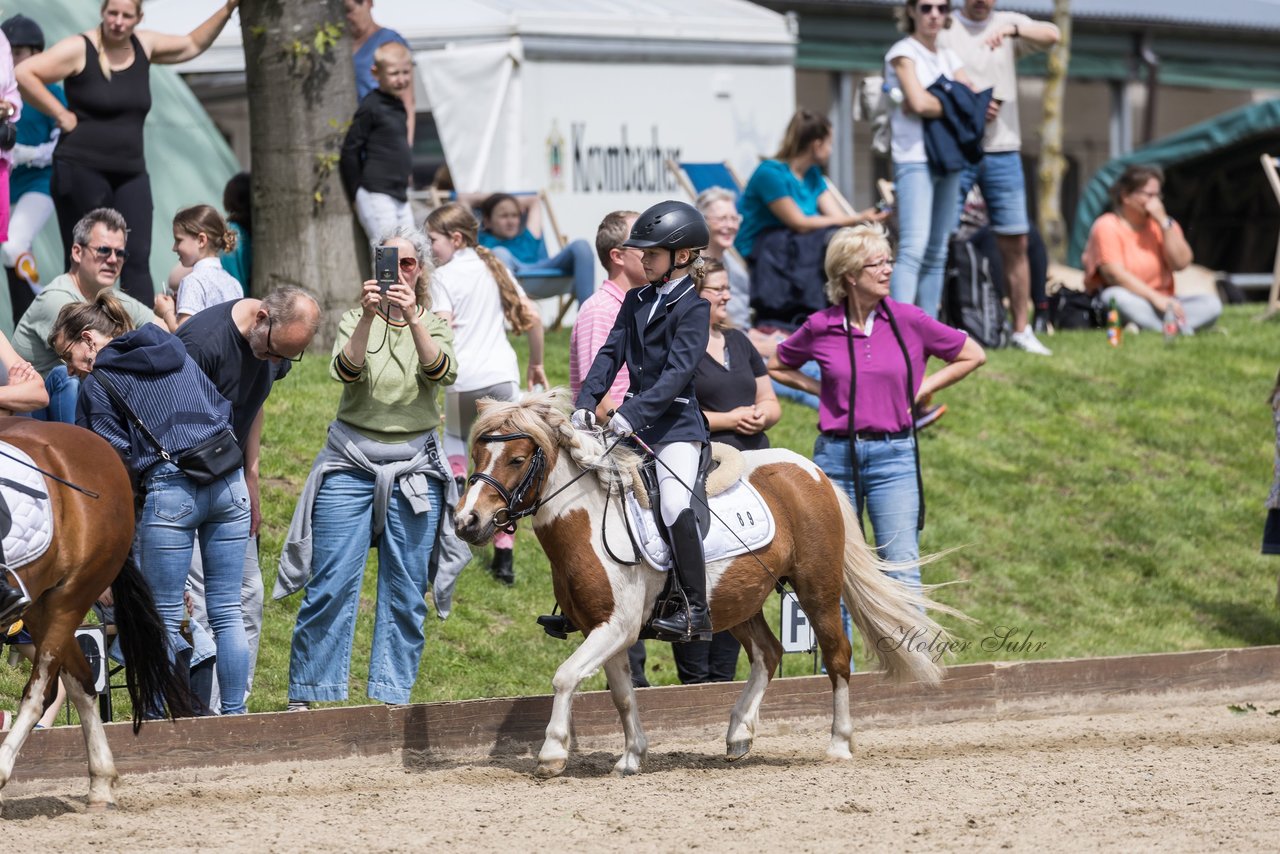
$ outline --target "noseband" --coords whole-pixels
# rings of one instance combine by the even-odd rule
[[[518,433],[481,435],[476,441],[504,443],[520,439],[528,439],[534,442],[535,449],[528,466],[519,482],[509,491],[495,478],[478,470],[467,479],[468,488],[479,481],[493,488],[506,504],[495,512],[493,522],[501,531],[514,534],[518,520],[535,514],[541,503],[538,497],[546,471],[546,454],[529,433]],[[526,507],[518,507],[530,499]]]

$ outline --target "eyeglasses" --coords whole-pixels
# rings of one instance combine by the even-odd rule
[[[74,347],[84,339],[76,338],[66,344],[65,348],[58,353],[59,357],[64,364],[70,366],[72,361]]]
[[[418,267],[418,262],[416,258],[408,257],[403,257],[399,259],[399,269],[406,271],[412,271]]]
[[[709,224],[737,224],[741,222],[742,218],[739,214],[728,214],[720,216],[707,217],[705,221]]]
[[[868,270],[875,269],[886,266],[893,267],[893,258],[884,258],[873,262],[868,262],[863,265],[863,270]]]
[[[99,259],[104,261],[112,257],[113,255],[123,261],[127,259],[129,254],[125,248],[117,248],[105,246],[92,246],[85,244],[86,248],[90,250]]]
[[[917,7],[921,15],[928,15],[935,12],[940,15],[947,15],[950,11],[950,4],[934,4],[922,3]]]
[[[269,357],[291,362],[296,363],[302,360],[304,353],[300,353],[295,356],[287,356],[273,351],[271,343],[271,337],[274,319],[268,316],[268,330],[265,354]]]
[[[727,285],[715,287],[716,286],[700,288],[699,294],[718,295],[730,291],[730,287]]]

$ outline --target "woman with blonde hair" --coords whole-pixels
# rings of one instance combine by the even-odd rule
[[[290,709],[305,709],[314,701],[345,701],[362,581],[371,543],[378,549],[377,594],[367,688],[368,698],[388,703],[408,703],[425,643],[429,566],[448,503],[456,499],[436,441],[440,418],[436,400],[439,388],[451,384],[458,373],[450,327],[432,312],[429,288],[432,270],[428,240],[420,230],[400,228],[383,238],[381,246],[397,250],[399,277],[384,293],[375,279],[362,283],[358,305],[341,318],[329,376],[343,385],[338,411],[298,501],[281,558],[277,597],[306,585],[292,639],[288,693]]]
[[[525,376],[530,389],[547,385],[543,364],[543,329],[540,314],[514,277],[490,250],[478,244],[479,223],[469,209],[454,201],[434,210],[427,218],[425,226],[438,267],[432,282],[433,310],[453,327],[459,364],[458,378],[446,392],[445,451],[455,477],[466,476],[468,450],[467,443],[479,399],[516,400],[520,392],[520,374],[516,354],[506,337],[506,329],[529,336],[529,364]],[[499,533],[495,538],[491,575],[503,584],[513,584],[513,534]]]
[[[887,234],[879,226],[861,226],[839,230],[830,240],[825,261],[829,307],[810,316],[795,333],[779,345],[768,366],[773,379],[819,396],[819,433],[814,446],[813,462],[847,493],[860,514],[867,510],[880,556],[901,566],[890,575],[918,587],[920,583],[918,534],[924,523],[924,496],[912,412],[913,403],[963,378],[986,361],[982,347],[963,333],[936,320],[917,307],[888,298],[894,263]],[[811,359],[820,366],[821,380],[814,380],[797,369]],[[947,363],[933,374],[926,374],[926,363],[931,356]]]
[[[102,206],[117,209],[131,226],[129,251],[120,278],[125,293],[151,306],[154,294],[150,270],[152,195],[144,157],[143,125],[152,103],[148,70],[152,64],[177,64],[198,57],[215,41],[240,1],[229,0],[189,34],[172,35],[137,29],[143,17],[142,0],[102,0],[100,25],[83,33],[63,39],[17,68],[17,79],[24,102],[55,119],[62,136],[53,156],[52,195],[69,265],[72,227],[88,212]],[[62,80],[68,105],[64,106],[46,86]]]

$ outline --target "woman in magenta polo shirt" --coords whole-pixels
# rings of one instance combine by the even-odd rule
[[[769,366],[773,379],[819,396],[819,435],[815,443],[814,462],[847,492],[860,514],[867,509],[880,555],[903,566],[890,574],[916,587],[920,586],[918,532],[924,525],[924,501],[917,446],[913,432],[912,403],[956,382],[986,362],[982,348],[963,333],[932,318],[919,308],[888,299],[893,265],[890,245],[883,229],[872,224],[841,229],[831,238],[825,258],[826,293],[832,307],[812,314],[796,332],[778,346]],[[820,366],[820,382],[804,375],[798,368],[811,359]],[[948,363],[930,375],[925,374],[929,356]]]

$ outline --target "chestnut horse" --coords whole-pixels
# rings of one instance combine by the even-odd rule
[[[528,515],[551,564],[554,594],[564,613],[587,636],[555,673],[553,709],[539,757],[538,776],[551,777],[563,772],[568,757],[572,695],[582,681],[603,666],[625,733],[625,746],[614,772],[623,775],[639,772],[648,746],[638,716],[627,651],[636,640],[664,584],[664,574],[644,565],[625,565],[612,557],[633,555],[618,495],[636,476],[637,455],[620,445],[610,451],[601,436],[572,428],[557,390],[528,396],[522,403],[483,402],[471,439],[474,473],[455,517],[458,534],[468,541],[481,545],[512,520]],[[745,688],[731,713],[727,735],[727,759],[743,758],[751,746],[764,693],[783,651],[764,618],[761,607],[779,579],[789,580],[817,635],[833,691],[833,723],[827,757],[850,760],[853,733],[848,694],[851,648],[842,626],[841,597],[880,664],[900,680],[938,681],[942,670],[929,654],[901,641],[913,630],[948,637],[923,609],[936,606],[920,593],[883,574],[888,565],[865,543],[849,500],[811,461],[784,449],[744,452],[745,476],[765,500],[775,519],[775,539],[758,551],[707,564],[711,617],[716,630],[729,629],[746,649],[752,667]]]
[[[134,533],[134,496],[126,470],[115,450],[96,434],[73,425],[22,418],[0,418],[0,440],[22,449],[45,472],[81,487],[85,492],[44,477],[52,513],[53,535],[48,550],[33,562],[17,570],[33,600],[21,617],[37,648],[33,666],[15,722],[0,747],[0,789],[10,779],[17,755],[48,703],[54,699],[59,674],[78,713],[86,742],[90,780],[88,807],[94,811],[114,804],[112,790],[117,774],[95,699],[93,673],[73,634],[99,596],[111,587],[120,644],[127,662],[126,677],[137,731],[144,713],[154,714],[158,702],[165,701],[173,714],[190,714],[188,694],[169,660],[167,634],[131,552]]]

